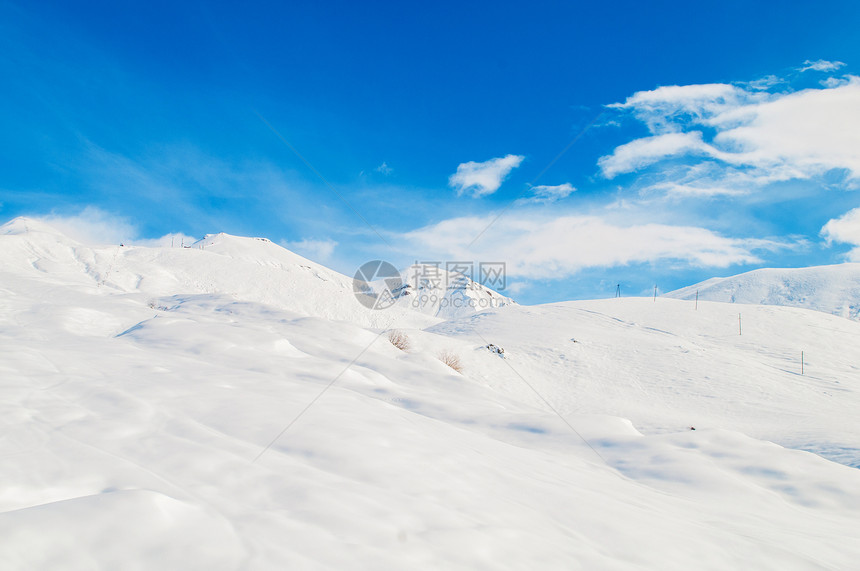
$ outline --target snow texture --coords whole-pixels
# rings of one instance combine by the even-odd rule
[[[263,240],[213,234],[193,248],[85,247],[34,221],[18,219],[0,228],[0,569],[60,569],[851,569],[860,558],[860,481],[858,357],[860,323],[819,312],[774,306],[744,306],[742,335],[738,335],[738,305],[657,298],[572,302],[530,307],[511,304],[448,319],[396,307],[374,313],[355,302],[350,279]],[[385,334],[395,327],[411,340],[408,352],[393,347]],[[462,374],[436,358],[443,350],[461,358]],[[504,347],[504,358],[486,348]]]

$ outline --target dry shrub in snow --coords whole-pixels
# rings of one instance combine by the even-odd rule
[[[388,335],[388,339],[391,343],[393,345],[399,349],[406,351],[410,348],[410,341],[407,335],[401,331],[397,330],[391,330]]]
[[[462,365],[459,357],[455,354],[447,350],[444,350],[438,354],[439,360],[453,369],[458,372],[462,372]]]

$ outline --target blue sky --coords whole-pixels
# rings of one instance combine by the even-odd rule
[[[510,295],[525,303],[614,295],[617,283],[630,295],[675,289],[706,278],[764,267],[827,264],[860,259],[860,53],[856,35],[860,6],[853,2],[783,3],[777,7],[736,2],[558,3],[251,3],[240,7],[228,3],[0,2],[0,105],[0,222],[22,215],[45,218],[88,241],[147,243],[173,233],[195,238],[218,231],[265,237],[349,275],[365,260],[383,258],[403,267],[414,261],[506,261]]]

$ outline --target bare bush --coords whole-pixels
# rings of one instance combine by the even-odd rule
[[[443,363],[447,365],[459,373],[463,372],[462,371],[462,364],[460,358],[455,354],[448,350],[442,350],[438,355],[439,360]]]
[[[397,330],[391,330],[388,335],[388,339],[394,346],[403,351],[407,351],[411,347],[410,341],[407,335],[401,331]]]

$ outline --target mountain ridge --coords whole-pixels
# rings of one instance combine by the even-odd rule
[[[181,294],[206,294],[231,295],[240,300],[264,303],[277,308],[329,319],[350,321],[373,327],[425,327],[442,320],[510,304],[514,301],[470,280],[434,288],[421,283],[416,291],[410,293],[407,280],[392,307],[380,310],[371,309],[359,302],[355,295],[356,283],[354,279],[302,256],[266,238],[235,236],[223,232],[210,234],[188,246],[147,246],[119,245],[87,246],[71,238],[48,223],[32,218],[20,217],[0,226],[0,257],[5,269],[32,276],[34,271],[53,279],[120,293],[140,293],[156,298]]]
[[[844,263],[842,264],[796,268],[765,268],[726,277],[716,277],[664,294],[665,297],[689,300],[695,299],[731,303],[784,306],[811,309],[855,320],[860,319],[860,263]]]

